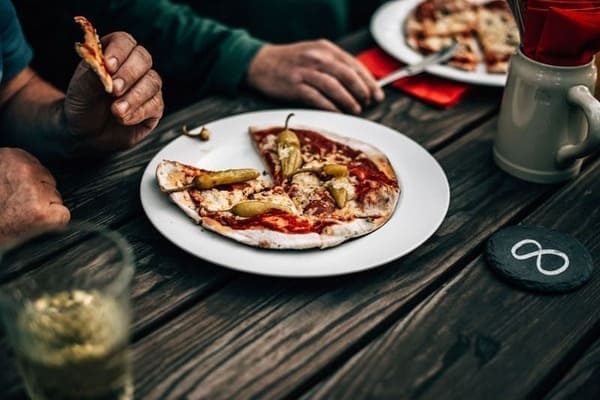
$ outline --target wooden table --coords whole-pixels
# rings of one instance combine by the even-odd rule
[[[520,181],[500,171],[492,162],[491,147],[502,90],[474,88],[463,102],[447,110],[439,110],[391,89],[384,103],[363,112],[363,117],[397,129],[425,146],[446,170],[451,189],[451,206],[442,227],[425,244],[407,256],[368,272],[335,278],[302,280],[268,278],[235,272],[187,255],[162,237],[150,224],[141,209],[138,191],[142,170],[157,151],[180,134],[181,124],[198,124],[241,112],[287,106],[248,95],[235,99],[212,97],[166,117],[156,132],[139,146],[90,167],[55,170],[65,200],[74,218],[108,226],[122,233],[135,249],[137,271],[133,287],[135,315],[132,342],[135,364],[137,399],[343,398],[496,399],[539,398],[600,398],[600,280],[597,273],[585,287],[565,295],[541,295],[518,290],[500,281],[487,267],[481,253],[487,238],[503,227],[520,223],[542,225],[575,235],[589,248],[596,260],[600,259],[600,161],[588,159],[579,178],[561,185],[538,185]],[[23,398],[23,388],[11,362],[6,343],[2,338],[0,355],[2,399]],[[373,45],[367,33],[361,31],[341,42],[354,53]],[[23,271],[1,270],[1,283],[14,279]]]

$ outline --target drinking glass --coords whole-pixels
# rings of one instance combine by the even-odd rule
[[[74,223],[65,228],[46,232],[0,249],[0,268],[7,274],[17,277],[0,288],[0,311],[7,337],[14,350],[17,366],[29,395],[33,400],[50,399],[133,399],[133,383],[128,345],[131,321],[130,287],[134,271],[133,253],[124,239],[115,232],[82,223]]]

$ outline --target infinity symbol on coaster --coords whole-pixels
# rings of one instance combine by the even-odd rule
[[[558,275],[564,272],[569,266],[570,262],[568,256],[564,253],[554,249],[543,249],[540,243],[531,239],[525,239],[515,244],[511,249],[511,253],[514,258],[518,260],[525,260],[536,256],[536,266],[539,272],[545,275],[550,276]],[[553,255],[563,259],[563,265],[557,269],[551,270],[544,269],[541,264],[542,256],[545,255]],[[539,250],[523,254],[517,254],[517,252],[523,245],[532,244],[536,246]]]

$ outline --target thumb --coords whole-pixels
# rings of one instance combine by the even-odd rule
[[[99,129],[109,117],[111,98],[105,91],[103,86],[99,78],[95,73],[83,60],[77,67],[68,87],[64,103],[64,109],[69,127],[73,133],[80,134],[86,134]]]
[[[67,93],[67,97],[72,97],[72,101],[87,103],[93,103],[101,99],[108,97],[99,78],[90,66],[82,60],[78,65],[69,83]]]

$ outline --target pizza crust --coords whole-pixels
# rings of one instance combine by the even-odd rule
[[[176,162],[164,160],[158,166],[156,172],[156,178],[160,188],[164,192],[178,188],[186,184],[184,176],[179,167],[181,164]],[[172,201],[184,211],[186,215],[193,219],[197,224],[201,223],[201,218],[193,201],[188,191],[181,191],[168,194]]]

